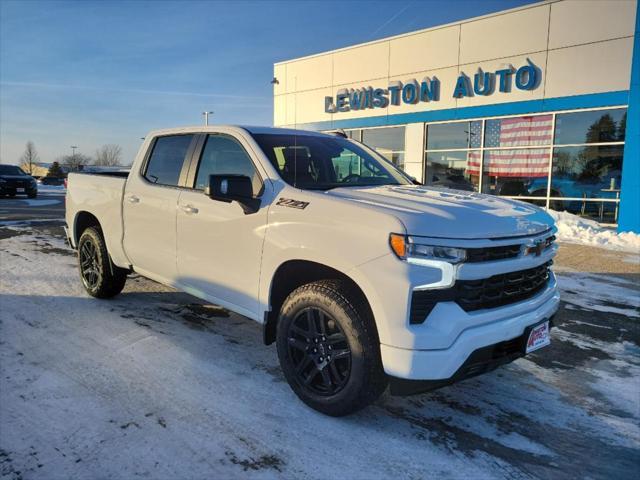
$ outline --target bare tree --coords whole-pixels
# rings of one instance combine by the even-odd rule
[[[119,145],[115,144],[108,144],[104,145],[97,150],[95,155],[94,164],[100,166],[117,166],[121,165],[122,149]]]
[[[54,161],[48,170],[47,175],[48,177],[52,177],[59,178],[64,177],[64,173],[61,167],[60,166],[59,162],[55,161]]]
[[[39,160],[39,156],[36,150],[34,142],[30,140],[25,144],[25,150],[23,154],[20,159],[20,163],[21,167],[31,175],[33,171],[35,165]]]
[[[77,171],[81,170],[84,166],[90,164],[92,159],[88,156],[80,153],[76,153],[71,155],[65,155],[57,159],[60,164],[65,166],[70,171]]]

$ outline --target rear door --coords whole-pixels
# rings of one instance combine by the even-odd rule
[[[145,275],[165,283],[174,284],[176,279],[176,212],[180,190],[180,185],[184,183],[188,170],[190,158],[198,138],[196,134],[160,136],[156,138],[140,170],[131,174],[126,184],[123,202],[124,234],[123,244],[127,255],[131,261],[135,270]]]
[[[270,183],[262,181],[266,177],[250,157],[248,145],[244,144],[242,139],[227,134],[211,134],[206,136],[199,158],[194,157],[187,185],[192,188],[181,190],[177,218],[177,252],[179,281],[190,292],[260,321],[258,294],[261,258],[269,201],[271,193]],[[210,199],[204,192],[210,174],[239,174],[249,176],[252,180],[254,196],[263,199],[257,213],[245,214],[238,202],[226,203]]]

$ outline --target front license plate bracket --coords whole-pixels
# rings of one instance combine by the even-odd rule
[[[537,324],[529,327],[525,331],[525,355],[547,346],[550,344],[550,320],[545,320]]]

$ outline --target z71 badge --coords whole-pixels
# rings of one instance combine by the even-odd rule
[[[300,201],[292,199],[282,198],[282,197],[277,201],[276,205],[282,206],[299,209],[305,209],[309,204],[309,202]]]

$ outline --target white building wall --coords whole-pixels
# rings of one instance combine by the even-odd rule
[[[637,0],[553,0],[470,20],[279,63],[274,66],[274,74],[279,83],[274,86],[274,125],[279,126],[302,126],[312,123],[461,107],[592,93],[625,90],[629,88],[633,38]],[[437,77],[441,84],[440,100],[436,102],[394,105],[384,108],[366,109],[332,114],[324,112],[324,96],[334,96],[340,88],[386,87],[394,80],[406,81],[414,78],[420,81],[424,76]],[[520,67],[529,59],[542,70],[542,82],[534,91],[513,90],[509,94],[496,91],[493,95],[458,99],[452,97],[456,79],[460,71],[471,77],[480,69],[490,71],[510,65]]]
[[[422,182],[423,170],[423,163],[425,139],[425,126],[421,123],[415,123],[409,124],[405,127],[405,155],[404,172]]]

